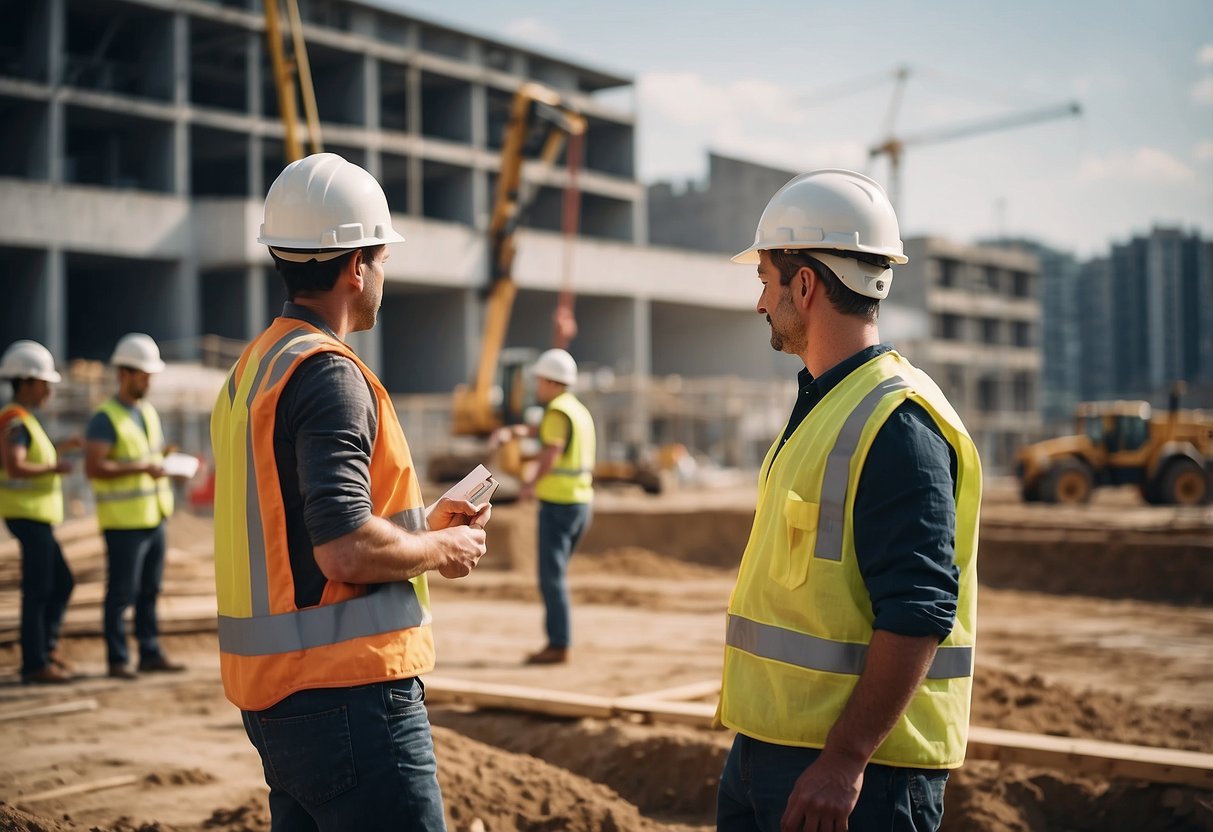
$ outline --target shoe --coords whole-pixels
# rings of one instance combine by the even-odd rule
[[[570,661],[570,650],[566,647],[554,647],[549,645],[542,650],[527,657],[524,664],[533,665],[562,664]]]
[[[57,649],[50,652],[48,658],[50,664],[69,674],[73,673],[75,668],[72,663],[63,658]]]
[[[70,673],[53,664],[49,664],[36,671],[22,673],[22,681],[26,684],[61,684],[70,682],[73,678]]]
[[[108,677],[111,678],[126,680],[136,680],[138,677],[136,673],[130,669],[125,664],[115,663],[111,663],[108,669]]]
[[[162,655],[141,658],[138,667],[139,672],[143,673],[152,672],[167,672],[171,673],[182,672],[186,670],[185,665],[172,662]]]

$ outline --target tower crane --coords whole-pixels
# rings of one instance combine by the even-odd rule
[[[885,138],[868,148],[869,161],[881,156],[887,156],[889,160],[888,195],[894,206],[899,209],[901,162],[907,147],[942,143],[984,133],[1025,126],[1055,119],[1082,115],[1081,105],[1075,101],[948,125],[903,137],[895,135],[893,126],[910,72],[904,65],[896,70],[896,83],[885,126]]]

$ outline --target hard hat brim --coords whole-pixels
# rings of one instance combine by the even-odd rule
[[[167,367],[164,361],[140,363],[127,360],[119,362],[113,362],[115,367],[131,369],[152,374],[156,374],[161,372]]]
[[[862,246],[853,249],[833,248],[819,244],[806,244],[754,245],[735,255],[731,258],[731,262],[740,264],[753,265],[760,263],[760,252],[774,250],[814,250],[828,253],[834,251],[842,252],[851,251],[856,251],[888,257],[892,264],[903,265],[909,262],[909,258],[903,254],[891,254],[887,251],[875,250]]]

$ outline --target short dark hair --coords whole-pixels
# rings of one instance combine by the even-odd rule
[[[385,244],[377,244],[357,249],[352,249],[340,256],[325,261],[311,260],[301,263],[283,259],[270,250],[277,271],[283,279],[289,299],[293,300],[300,295],[316,292],[327,292],[333,288],[339,275],[355,252],[362,251],[364,261],[373,261]],[[283,251],[294,251],[288,248]]]
[[[829,267],[813,256],[812,250],[776,249],[768,252],[771,262],[779,271],[781,285],[787,286],[801,267],[810,267],[824,284],[827,297],[834,308],[840,313],[860,317],[873,323],[878,319],[880,300],[860,294],[847,287]],[[837,256],[852,256],[851,252],[831,251],[827,253]],[[868,257],[852,257],[869,263]]]

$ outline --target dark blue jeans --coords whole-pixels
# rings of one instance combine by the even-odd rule
[[[297,692],[266,710],[242,713],[246,732],[260,754],[270,794],[271,832],[313,830],[363,832],[388,829],[397,832],[429,832],[446,829],[442,799],[436,776],[436,761],[421,680],[412,678],[349,688],[316,689]]]
[[[717,832],[779,832],[780,821],[795,783],[804,770],[817,759],[820,752],[816,749],[776,745],[763,742],[738,734],[725,764],[719,784],[717,806]],[[914,769],[871,764],[865,769],[860,796],[848,822],[849,832],[936,832],[942,820],[944,791],[948,775],[946,770]]]
[[[44,669],[49,663],[49,654],[55,649],[67,604],[74,587],[74,580],[50,524],[24,519],[6,519],[7,528],[19,542],[22,555],[22,590],[21,619],[22,673],[33,673]]]
[[[156,603],[160,591],[165,559],[166,543],[164,522],[152,529],[104,530],[107,549],[107,582],[103,617],[108,663],[126,665],[130,658],[123,616],[128,608],[135,606],[134,631],[141,660],[160,656]]]
[[[592,512],[590,504],[560,504],[540,501],[538,520],[538,571],[539,585],[546,611],[545,623],[549,646],[567,648],[571,642],[571,607],[566,577],[569,560],[580,539],[589,526]]]

